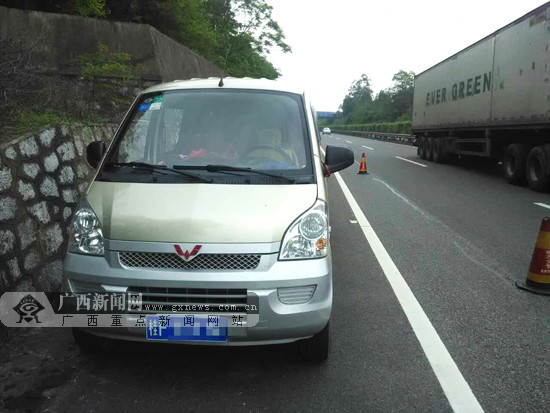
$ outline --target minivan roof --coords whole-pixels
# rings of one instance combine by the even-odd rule
[[[275,81],[262,78],[262,79],[245,78],[223,77],[223,87],[219,87],[220,77],[210,77],[208,78],[195,78],[188,80],[177,80],[153,86],[145,90],[144,93],[157,92],[170,90],[187,89],[217,89],[221,88],[232,89],[252,89],[287,92],[299,94],[303,94],[303,90],[290,86],[279,80]]]

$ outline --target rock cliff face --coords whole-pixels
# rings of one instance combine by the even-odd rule
[[[47,129],[35,135],[27,135],[19,137],[0,147],[0,294],[5,291],[55,291],[60,285],[61,279],[62,261],[67,248],[68,227],[81,194],[86,190],[93,171],[85,160],[85,148],[90,141],[99,140],[109,142],[116,128],[109,126],[93,127],[77,126],[59,126]]]

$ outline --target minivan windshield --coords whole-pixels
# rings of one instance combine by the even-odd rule
[[[301,96],[296,94],[256,90],[222,90],[203,89],[199,90],[182,90],[159,92],[145,95],[137,102],[103,168],[101,177],[117,181],[162,182],[198,182],[193,176],[205,178],[209,181],[223,183],[240,183],[246,178],[246,183],[264,183],[283,184],[313,182],[313,173],[310,144],[308,137],[302,100]],[[172,173],[185,170],[185,174]]]

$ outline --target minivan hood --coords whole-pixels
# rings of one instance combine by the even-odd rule
[[[259,243],[280,242],[286,230],[295,219],[315,203],[317,196],[317,186],[313,184],[281,185],[169,184],[121,183],[95,181],[92,185],[87,196],[87,200],[101,222],[104,236],[108,239],[115,240],[188,243]]]

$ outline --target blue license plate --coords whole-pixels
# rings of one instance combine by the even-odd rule
[[[228,319],[217,316],[201,315],[169,315],[146,315],[146,336],[147,340],[158,341],[194,341],[217,342],[226,342],[228,333]]]

